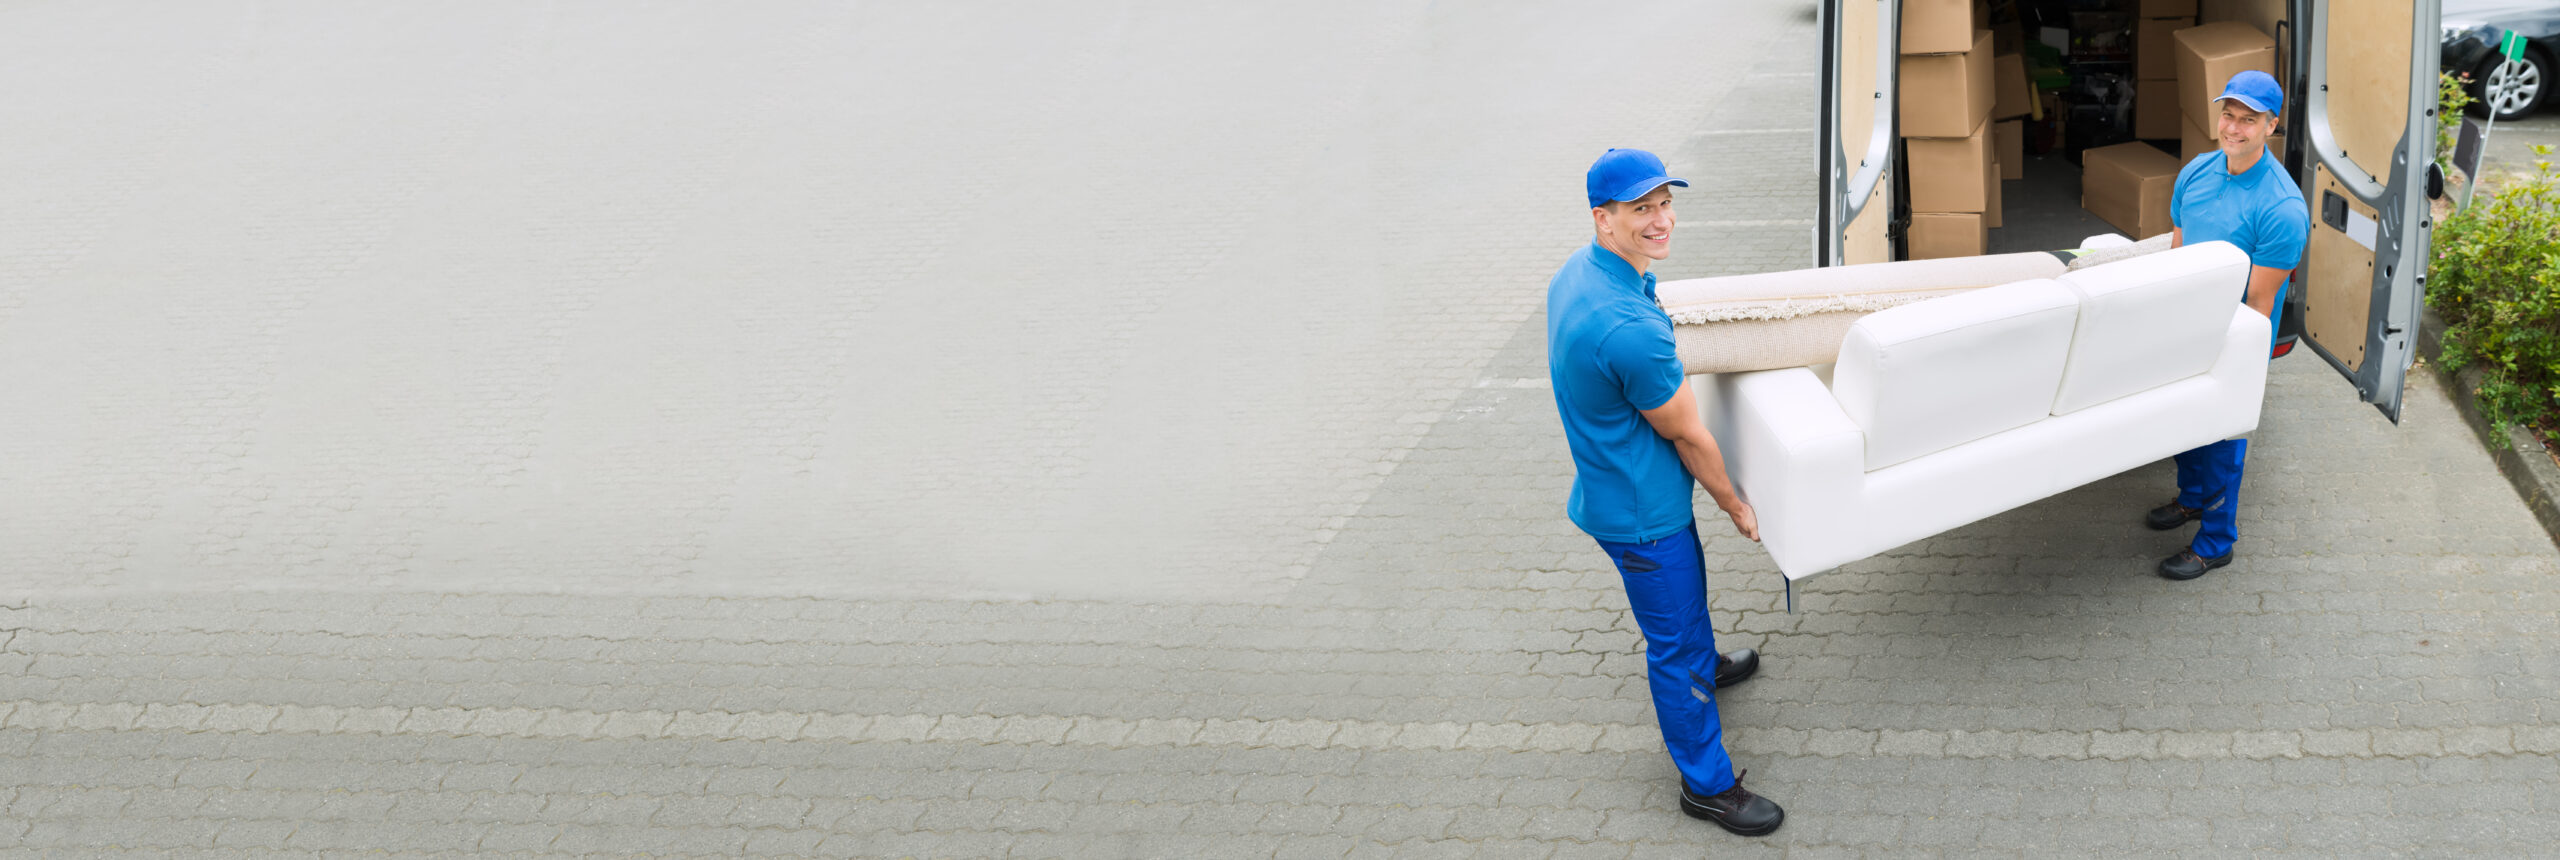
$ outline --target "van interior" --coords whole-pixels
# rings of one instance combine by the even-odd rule
[[[2024,73],[2027,115],[1992,119],[1991,123],[2013,122],[2016,152],[1997,154],[2021,163],[2000,165],[2002,177],[1992,203],[2001,210],[1991,221],[1983,254],[2077,248],[2088,237],[2112,232],[2140,240],[2166,222],[2163,211],[2155,224],[2115,223],[2084,205],[2096,189],[2084,187],[2084,153],[2128,142],[2149,146],[2166,157],[2153,163],[2182,165],[2213,146],[2210,134],[2182,114],[2175,39],[2177,31],[2214,25],[2219,33],[2244,24],[2279,47],[2291,39],[2285,0],[1988,0],[1976,9],[1994,35],[1994,53],[2018,57],[1995,66],[1995,72]],[[2276,48],[2277,64],[2289,61],[2290,50]],[[2281,66],[2268,70],[2294,89]],[[1905,3],[1907,9],[1924,13],[1927,3]],[[2093,182],[2122,181],[2122,177],[2099,176]],[[2150,220],[2117,215],[2117,221]]]
[[[2405,371],[2413,359],[2430,223],[2425,196],[2437,68],[2435,3],[2388,0],[1837,0],[1824,6],[1833,41],[1826,43],[1824,136],[1839,152],[1824,172],[1817,257],[1839,264],[2073,249],[2110,232],[2138,241],[2169,233],[2168,205],[2179,168],[2215,150],[2213,96],[2240,71],[2261,70],[2279,81],[2286,99],[2270,150],[2311,209],[2310,235],[2287,289],[2275,353],[2287,353],[2298,335],[2395,421]]]

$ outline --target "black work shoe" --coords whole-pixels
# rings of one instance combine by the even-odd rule
[[[2172,502],[2150,510],[2146,515],[2146,524],[2153,530],[2169,530],[2201,518],[2203,509],[2186,507],[2172,501]]]
[[[1717,689],[1729,688],[1753,676],[1759,667],[1760,661],[1759,655],[1752,649],[1744,648],[1721,654],[1719,663],[1714,673],[1714,682]]]
[[[2158,567],[2159,576],[2173,580],[2190,580],[2200,577],[2210,570],[2229,565],[2234,554],[2229,553],[2216,557],[2201,557],[2190,548],[2183,550],[2161,562]]]
[[[1710,821],[1735,834],[1746,836],[1761,836],[1777,831],[1784,819],[1784,813],[1779,805],[1742,787],[1740,780],[1749,773],[1745,769],[1737,778],[1735,786],[1711,797],[1694,792],[1683,780],[1682,811],[1691,817]]]

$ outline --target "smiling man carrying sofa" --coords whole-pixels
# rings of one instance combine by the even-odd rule
[[[1666,746],[1683,780],[1682,811],[1746,836],[1765,835],[1778,829],[1785,815],[1778,805],[1743,788],[1722,742],[1716,691],[1747,678],[1757,669],[1758,656],[1748,650],[1717,654],[1706,599],[1702,553],[1692,506],[1693,483],[1704,487],[1743,535],[1757,540],[1756,516],[1725,475],[1722,454],[1704,425],[1675,348],[1672,320],[1657,304],[1650,263],[1667,258],[1674,216],[1670,188],[1688,183],[1668,176],[1661,159],[1640,149],[1610,149],[1586,173],[1586,190],[1594,222],[1595,240],[1570,258],[1551,281],[1547,303],[1548,349],[1552,387],[1576,471],[1567,515],[1608,553],[1622,575],[1633,613],[1645,637],[1650,691]]]

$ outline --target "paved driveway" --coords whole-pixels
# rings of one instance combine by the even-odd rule
[[[1575,4],[289,4],[24,3],[1,11],[0,280],[0,844],[17,853],[1028,856],[1578,856],[2540,853],[2560,838],[2554,549],[2424,375],[2393,428],[2307,354],[2275,364],[2234,567],[2183,585],[2147,573],[2176,543],[2136,524],[2171,482],[2159,463],[1807,582],[1791,616],[1765,554],[1729,535],[1708,545],[1719,628],[1770,662],[1723,704],[1736,757],[1793,815],[1776,837],[1745,842],[1680,817],[1645,695],[1639,644],[1612,570],[1559,513],[1569,474],[1541,364],[1543,281],[1588,228],[1573,180],[1604,146],[1651,146],[1692,180],[1669,278],[1800,266],[1808,256],[1813,21],[1798,3],[1659,4],[1598,18]]]

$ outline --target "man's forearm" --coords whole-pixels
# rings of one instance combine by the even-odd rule
[[[1724,468],[1719,448],[1710,436],[1703,442],[1685,440],[1675,441],[1674,446],[1686,470],[1712,497],[1720,509],[1732,509],[1739,500]]]
[[[2272,319],[2278,284],[2259,284],[2254,278],[2247,291],[2246,304],[2263,316]]]
[[[2244,304],[2272,320],[2274,315],[2276,297],[2291,275],[2291,271],[2252,265],[2244,293]]]

